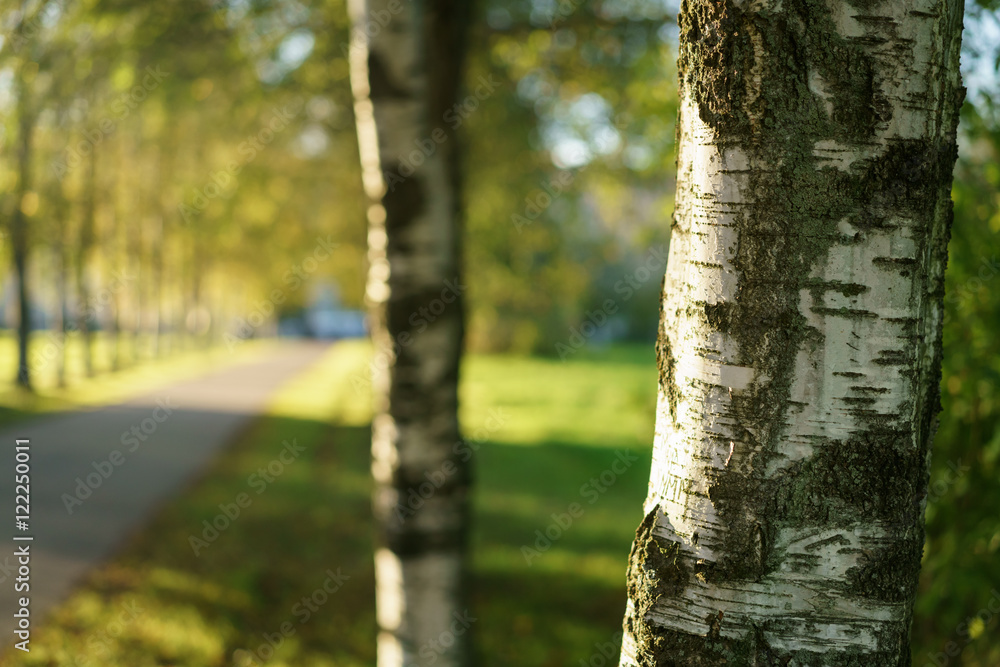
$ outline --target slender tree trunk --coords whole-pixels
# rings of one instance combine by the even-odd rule
[[[133,363],[138,363],[141,355],[144,318],[145,296],[144,255],[143,230],[143,220],[145,212],[145,202],[139,189],[135,201],[135,211],[131,223],[127,225],[130,260],[129,264],[132,268],[132,278],[134,285],[132,289],[133,307],[133,315],[130,326],[131,332],[131,354]]]
[[[211,261],[204,249],[201,239],[192,238],[191,242],[190,301],[190,308],[188,317],[192,319],[193,326],[189,328],[194,348],[208,348],[210,343],[212,326],[212,321],[210,311],[208,307],[210,301],[206,292],[206,281],[211,269]]]
[[[59,337],[57,360],[57,384],[61,388],[66,386],[66,347],[68,340],[67,332],[68,324],[66,315],[69,304],[69,270],[68,251],[65,245],[65,218],[62,217],[58,233],[59,238],[55,246],[57,265],[56,287],[58,306],[58,316],[56,325]]]
[[[155,324],[151,327],[152,345],[152,353],[155,358],[163,356],[167,352],[164,297],[165,289],[165,256],[167,237],[167,212],[171,204],[168,192],[173,177],[174,149],[168,145],[159,147],[158,172],[159,191],[154,196],[156,209],[151,240],[151,306]],[[173,140],[175,134],[169,124],[161,139],[166,144]]]
[[[163,249],[162,245],[164,224],[162,215],[158,215],[154,223],[154,238],[151,249],[151,293],[150,297],[153,319],[153,323],[150,328],[152,355],[155,359],[165,354],[165,347],[162,337],[164,332],[163,321],[163,292],[164,266]]]
[[[372,440],[375,516],[381,531],[375,559],[379,667],[470,665],[470,634],[466,592],[471,450],[461,445],[457,415],[457,385],[463,333],[460,263],[460,190],[457,140],[444,115],[456,103],[467,8],[465,0],[417,0],[401,3],[391,0],[351,0],[355,28],[350,50],[351,74],[364,185],[369,200],[369,272],[366,297],[370,307],[373,339],[379,354],[388,354],[391,362],[375,376],[376,408]],[[432,307],[436,313],[414,325],[412,317]]]
[[[76,265],[78,324],[83,352],[85,375],[91,378],[94,374],[93,351],[93,333],[90,326],[91,302],[89,285],[88,266],[94,242],[95,230],[97,149],[95,145],[88,156],[83,197],[83,209],[77,250]]]
[[[179,264],[180,312],[178,318],[178,327],[182,349],[189,349],[195,341],[198,316],[197,312],[199,297],[198,265],[196,259],[195,240],[190,237],[181,240],[181,246],[184,250],[178,260]]]
[[[68,324],[66,314],[69,302],[68,279],[69,263],[67,241],[67,223],[69,212],[69,205],[62,188],[62,183],[57,180],[50,183],[46,196],[49,203],[52,217],[51,235],[49,247],[53,262],[56,298],[55,314],[52,324],[52,341],[57,351],[54,359],[56,370],[57,385],[61,388],[66,386],[65,363],[66,356],[65,352]]]
[[[122,334],[122,297],[117,292],[111,295],[110,305],[113,309],[111,326],[112,342],[113,348],[111,370],[118,371],[124,367],[124,360]]]
[[[951,216],[950,188],[956,151],[956,124],[963,95],[958,68],[963,6],[958,0],[903,3],[836,0],[737,3],[732,0],[684,0],[680,18],[680,104],[677,203],[661,309],[657,424],[648,499],[630,558],[621,666],[909,666],[909,628],[922,550],[929,450],[937,411],[944,271]]]
[[[126,268],[127,258],[126,244],[123,238],[126,209],[125,192],[128,188],[128,163],[124,144],[117,153],[117,166],[113,184],[109,189],[113,200],[111,208],[112,220],[105,245],[108,258],[107,266],[111,269],[105,277],[107,282],[105,289],[110,290],[109,304],[112,309],[111,331],[112,337],[112,371],[120,371],[124,365],[122,326],[123,317],[122,313],[125,300],[119,282],[122,269]]]
[[[136,365],[139,361],[143,328],[144,288],[143,263],[144,265],[143,223],[146,213],[147,198],[144,192],[144,165],[141,147],[143,142],[143,126],[141,114],[136,114],[134,133],[130,135],[128,158],[131,163],[135,165],[134,179],[127,191],[130,196],[125,225],[127,254],[125,265],[128,270],[132,287],[127,291],[132,311],[127,326],[129,334],[131,363]]]
[[[31,329],[31,305],[28,287],[28,228],[27,215],[24,209],[28,203],[27,198],[31,192],[32,142],[35,124],[35,117],[29,103],[29,90],[22,69],[18,68],[15,73],[16,79],[18,123],[18,185],[15,194],[15,204],[11,224],[11,243],[16,276],[19,305],[18,338],[18,361],[17,384],[26,389],[31,389],[31,381],[28,354]]]

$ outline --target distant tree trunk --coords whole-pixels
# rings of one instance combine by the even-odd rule
[[[116,290],[111,296],[111,300],[110,304],[113,309],[112,329],[113,343],[112,371],[120,371],[125,365],[123,350],[122,329],[122,317],[123,301],[122,296]]]
[[[377,354],[390,357],[373,378],[376,400],[372,445],[375,484],[374,511],[381,532],[375,558],[379,667],[470,665],[470,636],[466,595],[471,451],[461,445],[457,413],[457,385],[463,333],[460,257],[460,185],[457,140],[444,114],[456,103],[468,8],[465,0],[416,0],[402,3],[391,0],[353,0],[350,5],[355,28],[350,50],[351,74],[364,186],[370,200],[367,298]],[[431,478],[434,493],[425,492]]]
[[[185,250],[179,259],[181,266],[180,274],[181,308],[178,319],[184,349],[188,349],[196,342],[198,322],[198,311],[200,296],[199,265],[197,261],[197,240],[190,236],[186,239],[182,239],[182,246]],[[186,262],[187,268],[183,268]]]
[[[143,156],[141,148],[143,141],[143,126],[141,114],[136,114],[133,132],[129,135],[127,158],[134,165],[133,178],[129,183],[128,213],[125,219],[125,244],[126,250],[125,269],[133,286],[127,291],[131,309],[131,316],[127,322],[131,363],[135,364],[139,362],[143,325],[144,291],[143,266],[144,262],[143,221],[147,214],[147,198],[144,194],[144,183]]]
[[[113,346],[111,368],[114,372],[122,369],[125,363],[122,348],[122,300],[121,295],[116,292],[110,296],[110,305],[112,309],[111,332]]]
[[[30,92],[24,77],[24,70],[20,67],[15,71],[17,96],[18,130],[17,158],[18,184],[15,194],[15,205],[11,222],[11,243],[16,276],[19,305],[18,340],[18,361],[17,384],[26,389],[31,389],[31,383],[28,353],[31,328],[31,305],[28,287],[27,261],[29,252],[27,215],[24,209],[29,204],[28,197],[31,192],[32,142],[35,125],[35,117],[30,105],[29,96]]]
[[[95,230],[97,148],[95,145],[88,156],[83,195],[83,208],[77,250],[76,264],[77,310],[78,326],[81,336],[85,374],[88,378],[94,376],[93,349],[93,334],[89,320],[92,308],[89,285],[88,266],[94,242]]]
[[[677,197],[658,339],[659,399],[649,495],[630,558],[621,666],[909,666],[909,628],[922,550],[929,452],[939,400],[943,281],[951,215],[950,193],[959,108],[964,94],[958,68],[963,6],[958,0],[915,3],[845,0],[737,3],[733,0],[684,0],[680,17],[680,111]]]
[[[69,205],[62,191],[62,184],[56,181],[51,184],[47,195],[52,211],[52,237],[50,241],[50,251],[54,261],[55,275],[56,301],[55,316],[51,325],[57,350],[55,355],[57,386],[66,387],[65,362],[66,356],[65,351],[68,324],[66,316],[69,300],[68,270],[67,221]]]
[[[56,245],[57,272],[56,279],[56,286],[58,306],[57,310],[58,314],[55,326],[58,331],[59,340],[57,358],[57,383],[59,387],[66,387],[66,347],[68,338],[67,333],[68,325],[66,314],[69,302],[69,279],[68,252],[65,246],[64,218],[60,228],[59,240]]]
[[[166,327],[164,323],[166,318],[164,301],[165,261],[164,255],[167,237],[167,212],[171,204],[168,193],[170,183],[174,175],[174,148],[162,145],[159,149],[158,170],[158,180],[160,187],[154,197],[156,210],[154,217],[151,241],[151,307],[155,322],[151,328],[153,357],[159,358],[166,353],[167,347],[165,339]],[[166,145],[176,136],[169,124],[160,140]]]
[[[164,224],[161,210],[154,222],[154,238],[151,249],[151,294],[150,298],[153,317],[153,324],[149,331],[152,338],[152,354],[155,359],[165,354],[165,346],[163,340],[164,329],[163,324],[163,294],[164,264],[163,250]]]
[[[132,268],[131,280],[135,283],[132,291],[133,305],[133,316],[131,320],[131,352],[133,364],[139,362],[142,343],[145,301],[144,297],[146,281],[144,277],[144,261],[143,226],[142,222],[145,215],[145,205],[140,189],[135,200],[136,204],[135,211],[130,222],[126,227],[128,234],[128,243],[130,259],[129,264]]]
[[[123,236],[127,211],[124,193],[128,188],[127,178],[129,166],[124,147],[118,151],[116,170],[113,187],[109,188],[113,199],[112,208],[112,222],[105,245],[107,249],[108,265],[111,269],[105,277],[107,281],[105,288],[110,291],[109,305],[113,309],[111,322],[112,344],[112,371],[122,370],[124,363],[122,331],[124,297],[118,277],[127,266],[127,246]]]
[[[205,284],[205,280],[211,270],[211,260],[204,248],[202,240],[192,237],[191,242],[191,257],[192,267],[190,273],[190,308],[188,318],[192,319],[192,326],[189,328],[196,348],[210,348],[212,325],[211,311],[208,307],[209,301]]]

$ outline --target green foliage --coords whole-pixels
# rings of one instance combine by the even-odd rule
[[[666,11],[657,3],[572,3],[573,12],[564,16],[527,3],[483,2],[483,16],[474,29],[466,82],[470,91],[484,78],[501,82],[497,92],[486,98],[463,124],[467,158],[467,264],[470,274],[470,346],[477,350],[511,350],[556,355],[556,343],[565,343],[591,310],[610,298],[617,302],[622,330],[631,337],[650,340],[655,332],[656,308],[641,307],[655,303],[660,278],[653,279],[639,299],[626,301],[613,287],[644,261],[648,246],[667,243],[666,219],[672,202],[671,185],[659,177],[672,160],[676,93],[673,76],[674,48],[663,31]]]
[[[663,3],[641,0],[551,2],[487,0],[469,40],[467,96],[488,80],[491,93],[461,101],[461,137],[465,143],[466,259],[471,349],[541,353],[548,357],[473,356],[465,367],[463,421],[470,436],[486,428],[480,461],[476,545],[478,633],[488,664],[577,664],[620,627],[625,558],[645,488],[646,471],[637,466],[581,517],[579,526],[528,566],[518,547],[580,495],[580,486],[607,467],[615,447],[643,451],[651,440],[656,375],[650,347],[600,349],[596,342],[613,330],[632,339],[649,338],[655,329],[659,276],[630,285],[652,248],[668,243],[676,93],[674,26]],[[328,234],[340,245],[313,277],[333,277],[352,306],[363,302],[365,229],[347,63],[348,21],[344,0],[272,0],[154,3],[131,0],[36,1],[23,4],[32,12],[52,12],[22,47],[0,46],[0,214],[5,222],[19,205],[30,218],[34,295],[54,313],[56,267],[83,264],[103,283],[119,267],[143,269],[121,308],[130,313],[153,300],[155,254],[163,253],[162,283],[167,312],[182,313],[197,275],[202,296],[224,323],[245,314],[276,288],[283,290],[285,310],[300,308],[308,291],[287,284],[286,275]],[[366,431],[356,395],[334,385],[346,369],[302,384],[293,404],[315,393],[355,408],[349,420],[322,410],[274,415],[260,424],[193,494],[172,507],[120,558],[59,612],[32,664],[66,664],[111,622],[126,597],[138,594],[149,613],[113,642],[107,665],[227,664],[236,648],[252,645],[282,622],[294,597],[313,589],[321,565],[344,564],[358,573],[328,616],[303,631],[272,664],[368,664],[373,654]],[[955,218],[947,280],[941,424],[934,448],[925,555],[913,635],[915,664],[923,665],[953,642],[964,648],[960,664],[975,667],[1000,665],[999,617],[966,626],[1000,586],[1000,352],[996,329],[1000,324],[1000,96],[993,85],[976,88],[964,110],[962,151],[954,190]],[[187,532],[269,456],[277,433],[317,443],[306,473],[274,488],[275,507],[302,516],[297,523],[285,522],[277,509],[234,527],[228,542],[194,562],[185,555]],[[41,374],[37,398],[5,392],[0,420],[73,405],[97,385],[82,382],[80,346],[73,336],[67,369],[76,389],[55,392],[52,367]],[[246,160],[240,148],[288,104],[299,111],[190,222],[179,211],[234,160]],[[19,117],[14,83],[25,83],[30,96],[23,108],[36,115],[34,193],[16,202],[15,154]],[[88,192],[84,168],[53,169],[105,119],[115,120],[114,130],[101,136],[95,192]],[[73,257],[88,196],[96,200],[97,247],[89,258]],[[996,17],[996,0],[969,2],[968,36]],[[988,83],[995,83],[996,44],[974,41]],[[150,66],[169,73],[140,100],[128,98]],[[0,339],[0,378],[13,378],[13,340]],[[619,321],[584,336],[586,324],[596,325],[610,298]],[[108,337],[95,343],[98,369],[110,367]],[[510,416],[499,430],[486,427],[492,410]],[[7,36],[16,3],[6,3],[0,15]],[[115,396],[141,385],[125,375]]]
[[[1000,228],[1000,120],[996,105],[986,97],[964,107],[962,124],[965,140],[954,183],[955,216],[946,277],[944,357],[941,424],[935,439],[927,517],[927,537],[914,628],[913,663],[922,665],[952,642],[962,650],[960,664],[966,666],[985,667],[1000,664],[1000,643],[997,639],[1000,615],[984,616],[977,623],[968,621],[989,606],[1000,572],[1000,472],[1000,344],[994,330],[1000,325],[1000,245],[996,241]]]

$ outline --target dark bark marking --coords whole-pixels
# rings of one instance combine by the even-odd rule
[[[676,423],[677,419],[677,410],[681,395],[676,383],[676,361],[672,353],[670,341],[665,329],[665,316],[661,299],[660,309],[659,330],[656,346],[658,369],[658,377],[659,391],[667,397],[668,406],[672,420]]]
[[[413,94],[397,82],[393,81],[387,68],[383,63],[381,58],[376,51],[369,51],[368,56],[370,99],[374,102],[389,100],[409,99]]]
[[[454,340],[460,341],[462,322],[461,295],[451,294],[454,299],[453,303],[444,303],[440,296],[449,289],[443,285],[416,289],[404,284],[394,288],[394,294],[385,305],[386,328],[395,342],[395,358],[392,369],[393,379],[390,388],[390,412],[401,425],[413,421],[426,421],[429,415],[453,414],[457,404],[460,342],[450,354],[442,349],[441,354],[449,356],[447,363],[441,365],[441,373],[432,377],[427,377],[425,351],[413,342],[433,328],[447,327],[455,330]],[[447,443],[458,440],[457,425],[452,419],[445,419],[440,424],[453,426],[440,434]],[[428,310],[429,305],[437,301],[443,302],[443,311],[438,314]]]
[[[882,155],[856,166],[850,173],[820,163],[812,153],[815,142],[825,138],[868,140],[878,123],[888,119],[878,110],[884,103],[873,75],[873,60],[862,45],[839,38],[825,4],[816,0],[793,0],[788,13],[745,12],[730,1],[713,3],[685,0],[681,20],[683,44],[679,64],[684,83],[697,101],[701,118],[715,128],[721,141],[731,137],[750,150],[752,164],[781,164],[776,170],[750,169],[748,191],[757,196],[736,219],[739,242],[732,262],[741,277],[734,301],[703,306],[706,321],[713,329],[734,335],[739,345],[740,362],[771,378],[733,396],[734,437],[741,445],[731,467],[710,483],[710,498],[719,500],[720,518],[728,524],[722,553],[732,554],[715,565],[713,577],[756,580],[766,572],[753,560],[736,556],[752,546],[761,530],[764,545],[772,544],[783,519],[760,512],[754,500],[773,496],[781,485],[762,476],[763,465],[748,465],[757,454],[763,464],[772,453],[783,433],[795,355],[813,333],[799,310],[799,290],[809,287],[819,304],[812,309],[819,315],[861,319],[876,315],[863,309],[823,307],[822,293],[833,290],[847,297],[860,295],[867,287],[807,279],[810,269],[836,244],[846,242],[837,224],[845,218],[864,232],[903,212],[931,227],[936,203],[948,192],[955,147],[920,141],[897,141]],[[745,100],[738,79],[729,78],[735,70],[747,71],[752,64],[761,68],[764,77],[758,102]],[[831,116],[808,87],[809,70],[817,70],[830,88],[835,109]],[[754,63],[747,36],[755,29],[766,47],[762,62]],[[907,366],[913,361],[909,353],[893,351],[883,354],[876,363]],[[856,409],[859,419],[870,412]]]
[[[402,180],[394,182],[392,186],[387,189],[382,201],[386,214],[385,225],[390,244],[396,240],[399,233],[409,228],[415,220],[426,211],[426,199],[425,188],[422,178],[414,173]],[[391,164],[386,167],[386,173],[399,173],[400,164]]]
[[[703,307],[706,320],[709,326],[715,330],[724,333],[730,333],[733,307],[731,303],[720,301],[712,304],[705,303]]]
[[[919,563],[923,549],[923,531],[921,527],[884,548],[863,553],[860,566],[851,569],[846,573],[852,592],[869,599],[899,603],[911,603],[919,574],[919,566],[914,567],[913,562]]]
[[[730,142],[747,150],[750,160],[747,191],[756,196],[736,218],[737,240],[733,263],[741,278],[735,298],[723,304],[698,304],[709,327],[737,337],[742,363],[769,377],[732,396],[733,436],[739,443],[730,466],[709,480],[709,495],[726,527],[721,561],[692,566],[695,575],[714,581],[759,580],[791,557],[773,550],[780,527],[810,522],[830,527],[865,516],[889,525],[886,547],[870,549],[848,578],[849,593],[876,601],[908,601],[913,594],[922,541],[920,504],[927,485],[926,455],[937,402],[939,366],[915,371],[917,346],[883,351],[876,364],[900,367],[914,382],[918,423],[909,423],[914,405],[900,405],[888,416],[867,409],[874,398],[852,398],[859,432],[845,441],[818,441],[816,454],[767,479],[762,474],[783,433],[796,351],[818,335],[798,312],[800,289],[810,288],[820,314],[861,318],[872,314],[855,308],[826,308],[823,295],[833,290],[849,298],[862,294],[867,287],[808,279],[809,271],[836,244],[862,243],[871,231],[898,227],[893,217],[908,217],[915,231],[916,259],[886,262],[910,275],[916,298],[929,294],[940,302],[944,278],[935,258],[944,256],[951,216],[949,193],[955,150],[953,126],[928,140],[896,141],[881,156],[853,166],[849,173],[824,164],[812,154],[818,140],[867,143],[891,117],[872,51],[875,39],[845,39],[838,35],[827,3],[822,0],[788,0],[779,11],[745,9],[732,0],[682,0],[678,68],[683,93],[696,103],[700,118],[715,130],[719,144]],[[644,621],[646,606],[636,604],[636,615],[625,623],[640,644],[639,665],[715,665],[832,664],[848,667],[909,665],[908,624],[889,625],[877,638],[877,650],[848,650],[826,657],[804,651],[782,656],[766,645],[767,634],[793,630],[779,621],[756,624],[739,641],[693,636],[653,626]],[[954,119],[964,91],[944,88],[940,113]],[[847,0],[878,25],[886,19],[875,15],[881,0]],[[901,323],[905,333],[929,341],[940,359],[940,340],[915,324]],[[634,568],[643,531],[641,525],[630,563],[629,596],[636,603]],[[758,98],[747,95],[750,72],[760,72],[763,79]],[[810,91],[810,74],[819,74],[826,90],[821,98]],[[845,219],[859,231],[848,238],[838,227]],[[865,374],[838,370],[834,375],[861,380]],[[751,36],[764,46],[762,55],[755,55]],[[949,35],[940,53],[953,53]],[[660,338],[668,350],[661,312]],[[781,165],[769,172],[754,165]],[[950,8],[960,26],[960,10]]]

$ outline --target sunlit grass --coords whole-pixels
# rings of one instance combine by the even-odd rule
[[[30,666],[100,665],[114,667],[267,665],[333,667],[373,666],[375,633],[368,439],[371,401],[365,380],[370,372],[370,347],[364,343],[339,343],[316,366],[289,382],[273,397],[269,411],[186,492],[167,507],[111,563],[102,568],[33,636],[33,652],[18,663]],[[648,476],[648,446],[639,423],[651,434],[655,371],[650,352],[621,350],[565,362],[524,358],[471,357],[463,373],[463,422],[470,437],[482,428],[476,464],[473,613],[480,665],[576,665],[619,634],[625,601],[624,578],[628,549],[639,519]],[[189,540],[241,492],[249,492],[253,502],[196,557]],[[248,487],[248,476],[277,457],[283,442],[294,439],[307,450],[258,495]],[[527,560],[524,550],[573,502],[585,510],[550,546]],[[294,606],[324,584],[327,569],[351,577],[304,623]],[[627,450],[642,455],[600,493],[581,492]],[[270,656],[264,634],[274,638],[284,622],[294,630]],[[113,625],[130,603],[142,612],[118,626]],[[494,427],[497,408],[504,414],[501,427]],[[573,424],[559,424],[568,412],[573,414]]]
[[[288,382],[273,398],[270,413],[242,436],[239,445],[222,456],[203,479],[157,516],[113,562],[99,569],[33,638],[31,653],[24,657],[7,653],[7,659],[25,665],[100,665],[128,667],[163,665],[252,665],[252,656],[268,656],[267,665],[357,666],[371,664],[374,621],[369,600],[372,584],[368,515],[367,428],[334,428],[329,421],[343,407],[337,393],[340,365],[348,360],[337,349],[313,369]],[[323,585],[327,568],[351,577],[328,605],[308,623],[299,623],[294,604]],[[307,446],[305,452],[282,469],[259,495],[247,477],[277,459],[286,440]],[[242,492],[253,500],[227,528],[206,537],[203,521],[211,521]],[[279,633],[287,621],[296,631],[271,655],[263,633]],[[123,609],[139,609],[134,618],[114,626]],[[207,540],[196,556],[191,537]],[[335,646],[324,638],[329,635],[338,639]]]
[[[470,357],[463,368],[462,415],[467,437],[475,437],[477,433],[488,434],[489,439],[513,444],[534,445],[549,442],[560,442],[601,447],[648,447],[652,439],[656,392],[655,355],[651,345],[615,347],[587,355],[582,352],[566,361],[499,355]],[[498,429],[489,429],[489,418],[498,410],[505,420]]]
[[[0,655],[0,663],[31,667],[276,666],[357,667],[374,664],[373,527],[370,516],[369,434],[371,347],[365,342],[335,344],[317,365],[290,381],[274,396],[269,409],[189,490],[168,506],[110,563],[102,568],[33,635],[31,655]],[[479,666],[576,666],[616,644],[625,602],[624,580],[627,556],[646,491],[657,372],[651,350],[621,346],[566,361],[473,355],[464,366],[462,419],[467,438],[477,446],[472,607]],[[250,493],[253,503],[196,557],[190,544],[238,493]],[[305,445],[307,450],[257,496],[248,483],[249,476],[275,459],[288,439]],[[963,660],[971,665],[989,665],[996,620],[971,623]],[[295,605],[323,585],[328,569],[351,578],[303,623]],[[914,635],[915,664],[921,664],[955,638],[936,626],[937,632]],[[293,630],[270,655],[265,635],[275,640],[285,622]],[[574,502],[583,510],[565,530],[557,525]],[[621,455],[631,463],[612,480],[609,472]]]

